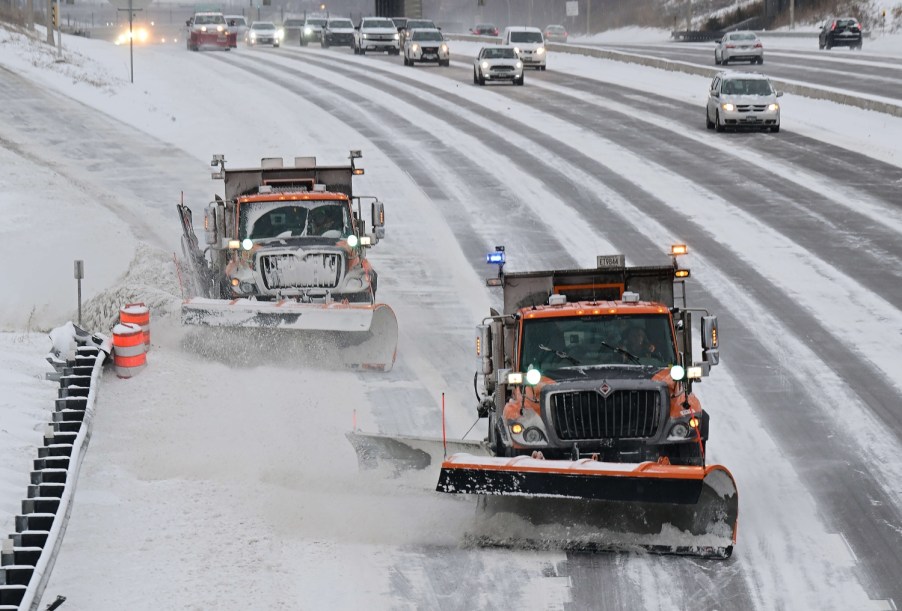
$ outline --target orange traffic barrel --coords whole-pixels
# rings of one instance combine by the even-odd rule
[[[146,365],[146,347],[143,329],[138,325],[133,323],[121,323],[114,326],[113,331],[113,357],[116,375],[121,378],[129,378],[140,372]]]
[[[148,352],[150,348],[150,312],[148,307],[143,303],[129,303],[120,309],[120,323],[132,323],[140,326],[144,334],[144,342],[146,346]]]

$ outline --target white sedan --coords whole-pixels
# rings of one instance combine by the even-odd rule
[[[251,25],[246,34],[246,41],[249,45],[270,44],[274,47],[279,47],[282,39],[284,35],[282,30],[278,28],[271,22],[254,21]]]
[[[434,62],[442,66],[450,66],[450,49],[439,29],[413,29],[406,35],[404,43],[404,65],[411,66],[418,62]]]
[[[523,63],[520,59],[516,49],[512,46],[493,45],[482,48],[474,61],[473,79],[475,84],[484,85],[488,81],[509,81],[516,85],[524,85]]]

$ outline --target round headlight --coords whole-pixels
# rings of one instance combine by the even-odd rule
[[[524,437],[524,441],[528,443],[540,443],[545,441],[545,437],[541,430],[535,427],[531,427],[525,431]]]
[[[670,369],[670,374],[671,378],[675,381],[679,381],[683,379],[685,374],[685,371],[683,367],[679,365],[675,365]]]
[[[525,377],[527,384],[534,386],[540,382],[541,378],[541,374],[539,370],[534,368],[530,368],[527,372]]]
[[[543,47],[540,47],[536,49],[535,53],[538,55],[544,54],[545,50]]]
[[[252,240],[248,238],[247,238],[242,241],[242,247],[243,249],[248,251],[252,249],[253,244]]]
[[[352,234],[348,236],[347,240],[347,244],[352,248],[356,247],[358,245],[359,241],[357,237],[357,236]]]
[[[395,33],[397,34],[394,34],[393,39],[395,40],[399,40],[399,34]]]
[[[481,65],[481,66],[483,69],[487,69],[489,68],[489,64],[487,61],[483,61]]]
[[[512,433],[517,435],[522,433],[523,431],[523,426],[519,423],[514,423],[511,427],[511,431]]]
[[[689,431],[689,427],[685,424],[681,423],[676,423],[672,428],[670,432],[670,437],[677,438],[684,438],[688,436]]]
[[[231,285],[234,287],[238,287],[240,282],[238,278],[232,278],[231,281]]]
[[[516,66],[517,69],[521,69],[523,66],[522,62],[521,61],[517,61]]]
[[[218,32],[222,32],[224,28],[223,27],[222,25],[217,25],[217,30]]]
[[[206,26],[201,26],[200,31],[202,32],[206,32],[207,30]]]

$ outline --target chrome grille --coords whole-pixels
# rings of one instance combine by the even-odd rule
[[[752,111],[757,112],[761,112],[766,111],[767,105],[737,105],[736,107],[738,112],[748,112]]]
[[[337,253],[311,253],[301,256],[286,254],[261,255],[258,260],[258,265],[263,277],[266,288],[272,290],[294,288],[336,288],[341,278],[343,267],[342,255]]]
[[[656,390],[615,390],[606,397],[596,390],[581,390],[583,391],[560,392],[552,394],[550,398],[552,419],[557,437],[562,440],[606,439],[628,438],[648,438],[656,435],[661,413],[661,393]]]

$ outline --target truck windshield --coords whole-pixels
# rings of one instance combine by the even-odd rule
[[[305,201],[280,201],[248,202],[240,203],[238,240],[249,238],[255,240],[294,237],[320,237],[340,239],[351,234],[351,222],[346,202],[339,200],[309,200]]]
[[[526,371],[531,366],[543,371],[567,368],[609,365],[645,365],[665,367],[675,364],[676,360],[670,320],[667,315],[595,315],[524,320],[520,353],[520,371]]]

